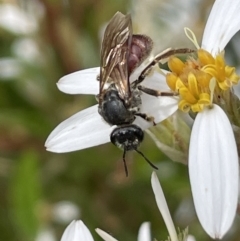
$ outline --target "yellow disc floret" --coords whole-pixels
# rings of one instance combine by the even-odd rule
[[[212,105],[212,100],[211,96],[218,95],[221,91],[225,91],[232,87],[232,85],[237,84],[240,78],[236,73],[234,67],[231,67],[225,64],[224,56],[223,52],[214,57],[208,52],[202,49],[198,49],[197,54],[197,59],[190,57],[185,63],[176,57],[171,57],[168,62],[169,69],[171,70],[171,73],[167,74],[167,83],[170,88],[175,92],[179,93],[180,99],[178,108],[187,113],[190,109],[194,112],[198,112],[202,111],[204,107]],[[209,84],[213,78],[216,82],[216,86],[214,90],[210,90]],[[214,93],[210,92],[214,91]]]

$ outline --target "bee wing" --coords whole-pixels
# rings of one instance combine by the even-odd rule
[[[132,31],[132,24],[130,15],[124,15],[118,11],[110,21],[105,31],[103,41],[102,43],[101,56],[100,85],[100,96],[103,91],[106,83],[114,82],[115,85],[120,97],[124,100],[128,99],[130,95],[129,81],[128,70],[128,62],[129,48],[131,43]]]

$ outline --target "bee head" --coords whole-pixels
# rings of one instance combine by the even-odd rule
[[[131,125],[127,125],[118,127],[113,130],[110,137],[112,143],[116,146],[124,151],[123,154],[123,159],[126,176],[128,176],[128,172],[126,163],[125,158],[126,152],[129,151],[134,150],[142,156],[153,168],[158,169],[158,168],[149,161],[144,155],[144,154],[137,149],[140,145],[144,138],[144,133],[142,129],[136,125],[132,124]]]

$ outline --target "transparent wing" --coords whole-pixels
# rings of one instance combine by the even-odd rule
[[[130,95],[129,81],[128,70],[128,62],[129,48],[131,43],[132,33],[132,24],[130,15],[124,15],[118,11],[110,21],[105,31],[103,40],[102,44],[101,55],[100,83],[100,96],[105,88],[105,84],[113,82],[118,90],[119,95],[123,100],[127,100]]]

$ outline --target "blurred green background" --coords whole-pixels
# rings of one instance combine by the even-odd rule
[[[200,42],[206,20],[213,2],[208,0],[191,0],[187,1],[167,0],[117,0],[113,1],[105,0],[0,0],[0,7],[0,207],[0,241],[52,241],[59,240],[66,226],[74,219],[82,219],[91,231],[95,240],[101,240],[93,230],[98,227],[110,233],[119,240],[136,240],[139,226],[145,221],[151,221],[152,237],[158,240],[166,240],[168,235],[165,225],[157,208],[151,187],[150,180],[152,169],[140,156],[133,153],[127,153],[129,177],[125,177],[122,161],[122,152],[111,144],[104,145],[71,153],[59,154],[47,152],[44,147],[44,142],[52,130],[61,122],[73,114],[96,103],[95,96],[72,96],[62,93],[56,88],[56,83],[61,76],[81,69],[99,66],[99,57],[101,38],[104,26],[116,11],[131,12],[133,20],[134,32],[149,35],[155,43],[154,54],[168,47],[193,47],[184,34],[183,27],[188,26],[194,31]],[[194,211],[186,166],[172,161],[161,152],[147,135],[140,150],[159,167],[158,174],[176,227],[183,228],[189,225],[189,232],[198,240],[210,240],[201,228]],[[228,60],[239,65],[239,46],[236,38],[229,45]],[[240,240],[239,217],[236,217],[235,224],[224,240]]]

